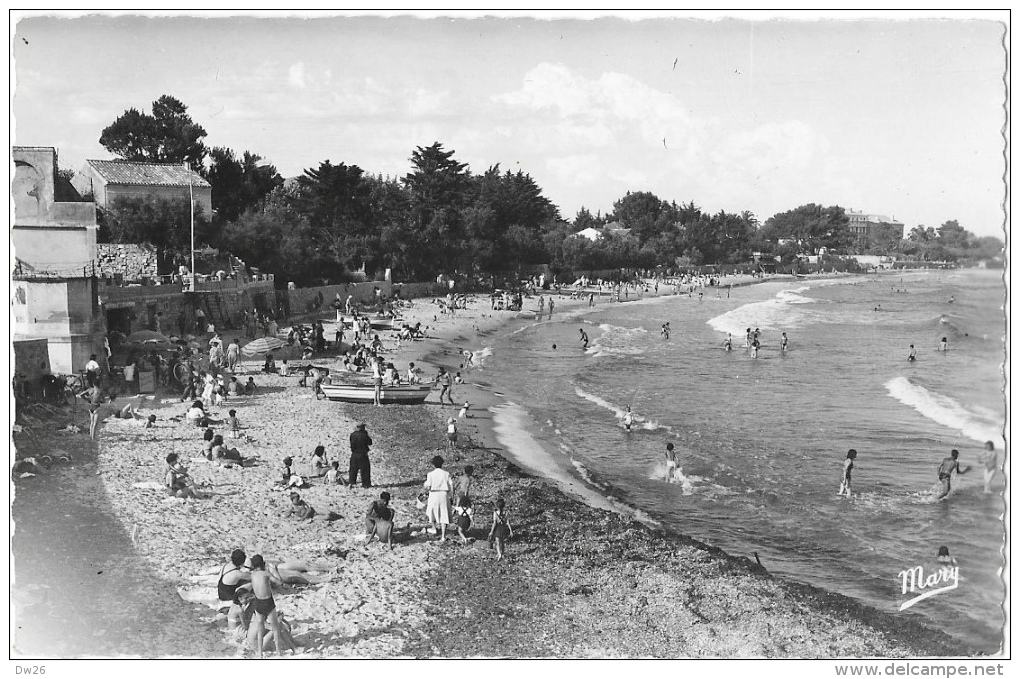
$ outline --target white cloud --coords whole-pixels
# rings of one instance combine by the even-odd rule
[[[407,108],[408,112],[412,117],[416,117],[446,113],[449,107],[448,105],[449,93],[445,91],[438,92],[419,88],[408,94],[407,101]]]
[[[577,186],[582,186],[595,183],[602,177],[604,172],[600,158],[594,154],[579,154],[574,155],[551,158],[546,161],[546,165],[556,179],[568,185]]]
[[[681,136],[693,129],[693,122],[681,101],[673,95],[648,86],[629,75],[612,72],[603,73],[598,79],[588,79],[561,64],[542,63],[526,73],[521,89],[492,97],[497,102],[538,112],[548,112],[563,121],[562,130],[576,128],[582,138],[595,134],[598,144],[608,144],[617,139],[637,138],[644,143],[659,141],[664,136]]]
[[[305,78],[305,71],[303,62],[298,62],[298,63],[291,65],[288,72],[288,81],[292,87],[299,89],[305,89],[306,85]]]

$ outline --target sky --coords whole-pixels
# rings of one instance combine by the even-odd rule
[[[155,99],[167,93],[186,103],[190,116],[207,130],[206,144],[261,154],[289,178],[326,160],[357,165],[370,174],[407,175],[413,150],[437,141],[478,174],[493,166],[529,174],[568,220],[582,207],[605,213],[629,191],[650,191],[663,200],[694,203],[706,211],[753,212],[760,220],[810,202],[887,215],[907,225],[937,226],[952,218],[977,235],[1003,236],[1005,87],[1004,12],[949,14],[941,20],[899,13],[871,20],[839,13],[782,18],[762,12],[715,20],[682,16],[578,18],[520,16],[480,18],[286,15],[238,16],[50,16],[21,12],[12,21],[12,143],[57,147],[61,168],[81,169],[85,160],[113,158],[98,142],[102,130],[130,107],[149,112]]]

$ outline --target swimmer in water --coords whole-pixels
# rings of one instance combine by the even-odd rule
[[[660,334],[665,340],[669,340],[670,333],[669,322],[663,324],[661,330]]]
[[[841,496],[844,495],[848,498],[852,497],[852,493],[851,474],[854,466],[854,462],[858,452],[854,449],[850,449],[847,454],[844,463],[840,486],[837,495]]]
[[[951,556],[947,546],[940,546],[937,552],[936,563],[940,569],[951,569],[957,566],[956,559]]]
[[[781,344],[781,348],[784,353],[787,349],[788,339],[786,332],[782,333]]]
[[[667,473],[666,478],[667,482],[671,483],[675,483],[675,476],[677,468],[677,459],[673,442],[668,442],[666,445],[666,453],[665,451]]]
[[[992,441],[985,442],[985,451],[981,458],[984,469],[984,493],[991,493],[991,484],[996,473],[1000,471],[999,467],[997,454]]]
[[[757,338],[752,340],[751,349],[751,357],[756,359],[758,351],[760,344]]]
[[[952,472],[955,471],[959,474],[965,474],[971,467],[961,468],[958,461],[959,455],[959,450],[953,449],[948,457],[944,458],[938,468],[938,480],[943,485],[937,495],[936,499],[940,500],[946,497],[949,493],[951,489],[951,480]]]
[[[580,340],[582,343],[584,349],[587,349],[589,344],[589,339],[586,333],[583,328],[579,330],[580,336]]]
[[[745,340],[745,348],[749,348],[751,343],[752,334],[750,326],[746,329]]]
[[[623,419],[624,425],[627,431],[630,431],[633,421],[633,417],[630,406],[627,406],[626,412]]]
[[[940,342],[938,350],[942,352],[946,352],[948,350],[947,337],[943,337]]]
[[[908,358],[908,362],[912,362],[916,361],[916,351],[913,344],[911,344],[909,353]]]
[[[724,343],[724,349],[728,352],[732,351],[732,337],[729,333]]]

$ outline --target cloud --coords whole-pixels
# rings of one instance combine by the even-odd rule
[[[519,90],[493,96],[493,101],[528,111],[529,115],[543,115],[561,121],[560,131],[603,145],[626,140],[648,143],[662,140],[663,136],[682,136],[693,131],[694,122],[681,101],[674,95],[655,89],[626,74],[607,72],[595,79],[587,78],[561,64],[541,63],[527,73]]]
[[[608,71],[592,79],[561,64],[541,63],[527,73],[518,89],[493,96],[493,101],[506,107],[512,125],[499,126],[523,151],[546,159],[547,169],[557,181],[572,187],[599,187],[603,191],[648,190],[670,201],[694,197],[708,208],[733,210],[782,204],[796,205],[814,199],[835,201],[848,187],[831,156],[832,143],[809,124],[795,119],[754,125],[735,116],[697,117],[690,113],[679,95],[655,89],[630,75]],[[802,196],[805,178],[809,177],[819,196]]]
[[[438,92],[419,88],[410,92],[407,98],[407,111],[412,118],[441,114],[446,114],[449,110],[449,93],[445,91]]]
[[[564,184],[576,186],[582,186],[595,183],[603,175],[604,171],[600,158],[595,154],[578,154],[547,159],[546,165],[556,179]]]
[[[305,89],[306,85],[305,78],[305,71],[303,62],[298,62],[298,63],[291,65],[288,72],[288,81],[292,87],[299,89]]]

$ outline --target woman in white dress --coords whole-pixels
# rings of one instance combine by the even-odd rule
[[[450,474],[443,469],[444,459],[440,456],[435,456],[432,461],[435,469],[427,475],[424,487],[429,493],[426,509],[427,520],[434,529],[438,523],[441,536],[440,541],[445,541],[446,526],[450,521],[451,510],[450,495],[453,488],[453,483]]]

